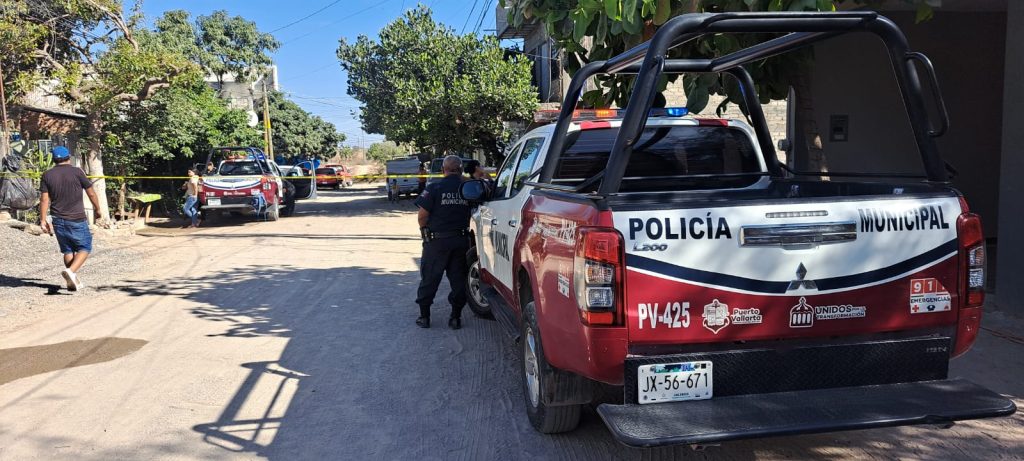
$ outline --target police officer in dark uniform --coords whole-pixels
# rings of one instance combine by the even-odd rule
[[[452,309],[448,325],[452,329],[461,329],[461,312],[466,303],[466,280],[468,269],[466,254],[469,248],[468,229],[471,211],[468,203],[460,194],[463,166],[459,156],[449,155],[443,161],[444,179],[428,185],[415,203],[419,207],[418,220],[424,244],[421,261],[421,281],[418,289],[416,302],[420,308],[420,316],[415,323],[422,328],[430,328],[430,307],[442,278],[446,273],[451,289],[448,299]]]

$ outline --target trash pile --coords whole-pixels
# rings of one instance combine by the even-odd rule
[[[40,195],[30,178],[23,176],[26,165],[25,156],[28,150],[22,141],[12,143],[12,150],[0,162],[0,210],[26,210],[34,208],[39,202]]]

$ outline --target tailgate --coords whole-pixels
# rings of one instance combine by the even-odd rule
[[[613,212],[614,224],[624,237],[626,257],[625,299],[630,342],[634,344],[696,343],[848,335],[953,326],[957,322],[958,285],[956,220],[962,209],[956,196],[880,198],[817,203],[775,203],[717,207]]]
[[[261,184],[262,176],[243,176],[221,177],[208,177],[203,178],[202,184],[204,192],[211,192],[218,196],[225,195],[250,195],[250,191],[255,188],[262,188]]]

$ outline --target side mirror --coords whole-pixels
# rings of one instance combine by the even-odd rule
[[[464,199],[473,202],[480,202],[488,200],[488,191],[483,181],[479,180],[470,180],[462,183],[460,187],[460,193]]]

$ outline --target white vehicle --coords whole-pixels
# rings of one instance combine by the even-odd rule
[[[404,194],[412,195],[421,191],[421,178],[416,176],[423,174],[422,162],[416,157],[411,157],[391,160],[386,163],[387,187],[387,192],[389,200],[395,200],[400,196]]]

